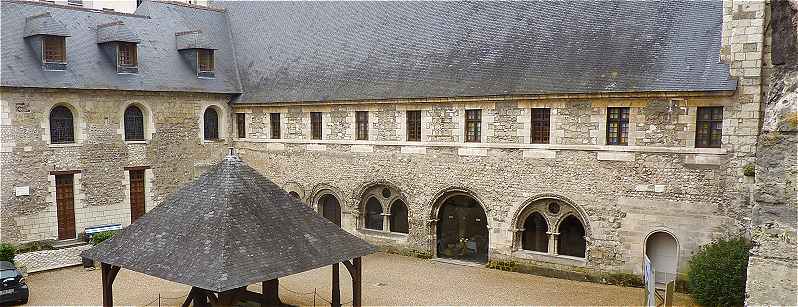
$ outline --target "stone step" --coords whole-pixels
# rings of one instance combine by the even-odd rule
[[[88,243],[82,240],[76,239],[71,239],[67,240],[63,240],[57,241],[52,245],[55,249],[62,249],[80,246],[87,245],[88,245]]]

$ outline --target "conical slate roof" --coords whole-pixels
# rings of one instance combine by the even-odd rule
[[[228,156],[203,175],[177,191],[166,200],[110,239],[84,252],[82,256],[102,262],[172,281],[219,292],[318,268],[375,252],[375,247],[341,229],[289,194],[235,156]]]

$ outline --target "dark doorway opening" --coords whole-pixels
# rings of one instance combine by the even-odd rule
[[[584,227],[580,221],[575,216],[570,216],[561,222],[559,229],[560,234],[558,240],[557,251],[559,255],[573,256],[574,257],[585,258],[586,244]]]
[[[336,197],[331,194],[327,194],[322,196],[319,200],[319,207],[323,216],[335,224],[341,227],[341,210],[339,202]]]
[[[487,220],[485,212],[476,200],[468,196],[462,195],[456,195],[445,200],[438,213],[437,236],[437,257],[451,258],[461,260],[481,262],[488,262],[488,237]]]

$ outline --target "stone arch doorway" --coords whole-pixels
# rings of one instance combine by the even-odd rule
[[[330,194],[325,194],[319,198],[319,199],[317,208],[323,216],[332,222],[340,227],[341,225],[341,210],[340,203],[334,195]]]
[[[488,262],[489,235],[485,210],[475,198],[464,194],[455,194],[444,199],[441,203],[437,213],[436,236],[436,253],[438,257],[480,262]]]
[[[659,231],[661,232],[655,232],[648,236],[646,243],[646,254],[651,262],[655,272],[655,282],[664,284],[676,278],[678,266],[678,245],[676,240],[670,233]]]

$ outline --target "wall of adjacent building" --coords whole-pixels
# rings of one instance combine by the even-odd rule
[[[495,259],[509,258],[530,264],[569,270],[621,271],[639,273],[646,237],[657,230],[674,234],[679,246],[679,271],[684,273],[690,254],[699,246],[721,236],[744,231],[751,208],[737,203],[749,194],[753,179],[742,175],[739,147],[752,142],[737,143],[746,124],[740,121],[736,96],[701,97],[679,96],[666,98],[605,98],[473,100],[459,99],[446,100],[327,103],[284,105],[234,106],[234,112],[246,113],[247,137],[234,142],[243,159],[279,184],[300,195],[307,204],[316,207],[318,199],[325,193],[332,193],[341,201],[344,228],[382,246],[433,253],[434,209],[437,199],[448,191],[468,191],[487,209],[491,257]],[[586,260],[530,253],[519,250],[514,238],[517,227],[516,215],[529,201],[542,195],[553,195],[569,199],[584,215],[588,236],[588,255]],[[393,187],[402,192],[409,209],[410,231],[408,235],[363,230],[362,194],[368,187],[380,184]],[[723,148],[694,148],[696,109],[700,106],[724,106]],[[606,145],[606,107],[630,107],[630,146]],[[551,144],[530,144],[530,108],[551,107]],[[463,143],[465,109],[482,109],[482,143]],[[422,110],[422,142],[406,142],[406,110]],[[355,111],[369,111],[369,141],[355,141]],[[310,140],[310,112],[323,112],[323,140]],[[281,112],[282,139],[271,139],[268,113]]]
[[[201,120],[205,107],[213,105],[224,111],[220,115],[224,125],[221,136],[230,129],[228,96],[211,94],[132,92],[97,90],[78,90],[2,88],[0,92],[0,190],[1,236],[3,242],[22,242],[57,239],[54,171],[80,171],[75,176],[75,206],[76,230],[79,234],[86,227],[113,223],[130,224],[129,177],[125,167],[146,166],[145,198],[148,211],[166,196],[221,158],[227,151],[228,141],[208,142],[202,140]],[[48,127],[49,110],[56,105],[65,105],[72,109],[77,128],[75,144],[50,144]],[[145,118],[146,141],[125,142],[122,119],[125,108],[132,103],[142,108]],[[16,196],[16,188],[29,188],[30,195]]]

